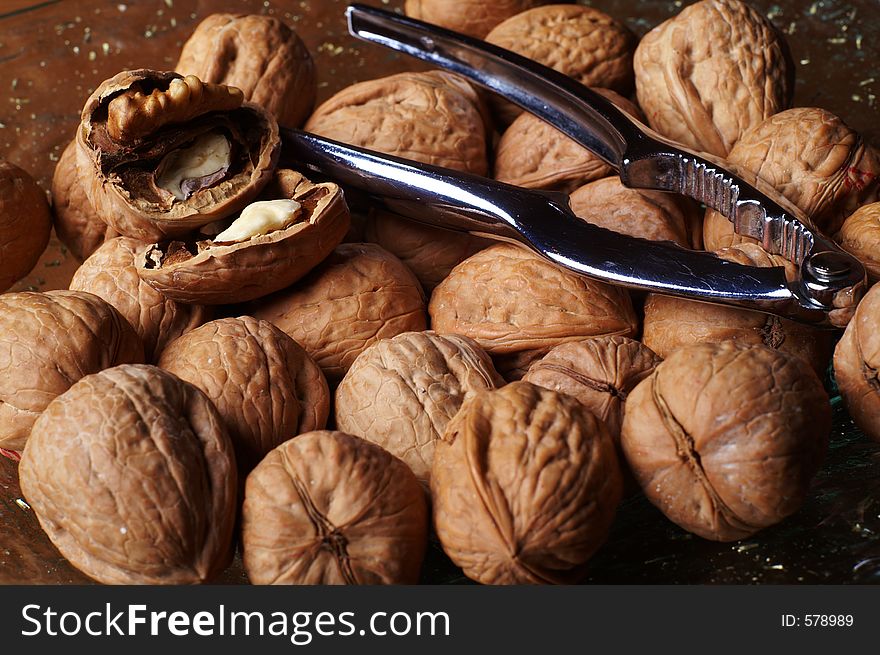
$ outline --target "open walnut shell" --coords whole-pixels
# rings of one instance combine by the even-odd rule
[[[122,72],[102,83],[86,102],[77,136],[77,162],[86,193],[100,218],[120,233],[146,242],[180,236],[239,211],[256,196],[269,181],[279,155],[280,139],[276,120],[260,106],[244,102],[241,91],[232,87],[203,83],[194,76],[183,77],[175,73],[142,69]]]
[[[262,214],[258,204],[249,204],[250,217],[234,217],[210,228],[236,227],[237,239],[228,241],[220,240],[229,230],[210,236],[203,232],[190,235],[189,239],[155,243],[144,249],[137,259],[138,273],[148,284],[168,298],[186,303],[225,304],[249,301],[286,287],[297,281],[328,256],[342,240],[350,226],[350,215],[341,190],[334,182],[314,184],[299,173],[288,169],[279,169],[261,196],[261,201],[292,199],[298,206],[287,222],[281,221],[277,226],[261,227],[268,216]]]

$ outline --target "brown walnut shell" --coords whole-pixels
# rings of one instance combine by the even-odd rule
[[[461,79],[447,73],[401,73],[360,83],[345,88],[319,106],[306,123],[304,130],[338,141],[429,164],[482,175],[488,172],[486,125],[474,100],[476,96],[461,92]]]
[[[146,362],[154,362],[169,343],[210,319],[212,310],[204,306],[178,303],[155,290],[138,276],[135,262],[138,252],[145,248],[146,244],[127,237],[115,237],[106,241],[91,254],[75,272],[69,286],[71,290],[91,293],[110,303],[126,318],[142,341]]]
[[[29,273],[39,259],[47,245],[51,229],[51,218],[48,202],[45,194],[35,181],[27,172],[11,163],[0,159],[0,292],[4,291]]]
[[[240,89],[247,100],[263,107],[276,118],[279,124],[290,127],[299,127],[313,110],[317,88],[317,79],[314,63],[307,48],[296,32],[279,19],[272,16],[219,13],[210,15],[201,21],[183,47],[174,70],[183,75],[193,75],[206,82],[231,86]]]
[[[294,340],[270,323],[243,316],[211,321],[174,341],[163,352],[157,365],[201,389],[215,405],[223,419],[235,448],[239,470],[245,475],[272,449],[298,434],[326,427],[329,410],[329,392],[326,381],[318,366]]]
[[[378,446],[341,432],[317,431],[301,435],[284,443],[268,454],[247,478],[242,523],[243,563],[253,584],[412,584],[417,582],[427,543],[428,515],[425,495],[415,477],[404,463]]]
[[[258,105],[242,101],[241,93],[231,87],[204,84],[193,76],[184,78],[176,73],[141,69],[122,72],[102,83],[86,102],[77,136],[77,165],[88,197],[100,218],[121,234],[147,242],[182,235],[238,212],[257,196],[270,179],[281,149],[277,123],[269,113]],[[164,161],[196,143],[198,138],[221,134],[231,146],[228,160],[214,175],[191,179],[184,200],[157,184]]]
[[[22,450],[34,423],[50,402],[82,377],[119,364],[144,362],[143,346],[126,319],[111,305],[93,294],[75,291],[50,291],[45,293],[25,292],[0,294],[0,447],[12,450]]]
[[[22,491],[46,533],[65,558],[91,578],[106,584],[190,584],[208,582],[231,561],[233,528],[236,514],[236,471],[232,447],[216,409],[198,389],[157,368],[143,365],[122,365],[81,379],[48,406],[34,427],[19,468]]]
[[[872,283],[876,283],[880,278],[880,202],[874,202],[861,207],[846,219],[835,238],[843,248],[858,258],[865,266],[869,278]]]
[[[220,242],[197,232],[186,240],[154,243],[140,252],[136,265],[141,279],[170,299],[185,303],[228,304],[249,301],[282,289],[297,281],[328,256],[342,240],[350,225],[349,211],[339,186],[330,182],[314,184],[297,172],[287,169],[279,169],[260,197],[265,200],[278,199],[293,199],[302,205],[301,213],[290,226],[236,242]]]
[[[406,332],[423,330],[427,328],[424,293],[413,273],[393,255],[375,244],[341,244],[329,257],[298,283],[252,304],[247,312],[255,317],[271,322],[289,335],[309,353],[323,370],[331,386],[339,381],[360,353],[378,340]]]
[[[725,341],[715,344],[697,344],[677,351],[636,387],[629,396],[620,440],[628,461],[647,498],[678,526],[705,538],[720,541],[742,540],[796,512],[806,496],[811,478],[818,471],[826,451],[831,424],[831,409],[821,381],[801,359],[769,348]]]
[[[488,355],[473,340],[455,335],[442,336],[429,331],[404,333],[378,342],[363,352],[355,361],[336,390],[335,399],[336,425],[340,430],[378,444],[405,462],[420,481],[429,481],[435,443],[465,400],[480,391],[503,386],[504,381],[496,372]]]
[[[472,36],[479,39],[483,38],[499,23],[517,14],[543,4],[548,4],[548,0],[493,0],[489,2],[482,0],[406,0],[404,7],[407,16]]]
[[[794,70],[783,37],[760,12],[740,0],[703,0],[682,10],[679,14],[650,31],[640,42],[634,60],[638,100],[651,126],[660,133],[694,149],[725,157],[746,131],[776,113],[789,107],[794,89]]]
[[[562,583],[577,582],[584,576],[586,563],[607,536],[622,494],[622,477],[614,446],[603,424],[573,397],[523,382],[514,382],[498,390],[481,392],[465,402],[436,446],[431,481],[435,527],[445,552],[472,579],[488,584]]]

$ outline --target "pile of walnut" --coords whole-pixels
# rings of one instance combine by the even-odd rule
[[[778,266],[784,262],[734,234],[728,221],[678,196],[626,189],[597,158],[531,115],[521,115],[448,72],[405,73],[352,85],[314,109],[315,75],[310,55],[294,31],[272,17],[217,15],[208,17],[185,45],[176,72],[128,70],[101,84],[86,102],[75,138],[58,164],[52,188],[55,232],[83,262],[67,291],[0,295],[0,448],[21,452],[21,488],[49,537],[71,563],[98,581],[113,583],[189,583],[209,581],[230,562],[236,542],[253,583],[417,583],[427,542],[434,537],[468,577],[486,583],[577,582],[609,531],[621,498],[640,489],[672,522],[709,540],[742,539],[798,511],[826,452],[832,418],[821,379],[831,358],[833,335],[752,311],[633,293],[572,274],[518,247],[432,229],[377,210],[351,216],[340,187],[279,166],[279,122],[360,146],[535,188],[565,190],[582,219],[648,239],[668,240],[749,265]],[[671,138],[721,157],[771,184],[880,276],[880,157],[843,120],[819,108],[790,108],[794,74],[785,43],[769,21],[739,0],[703,0],[651,31],[640,42],[620,21],[590,7],[531,2],[407,1],[409,13],[521,52],[580,80]],[[834,355],[837,378],[854,419],[870,437],[880,440],[880,289],[865,297]],[[27,173],[4,163],[0,168],[0,283],[6,289],[32,267],[48,239],[50,208]]]

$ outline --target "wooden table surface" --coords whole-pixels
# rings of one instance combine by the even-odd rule
[[[143,67],[168,69],[174,66],[182,43],[201,19],[217,11],[273,14],[291,23],[315,56],[319,75],[319,101],[352,82],[420,67],[417,63],[347,36],[343,14],[347,0],[0,0],[0,156],[25,168],[48,190],[56,161],[73,134],[83,101],[101,81],[124,69]],[[719,545],[690,536],[669,523],[641,497],[625,502],[608,544],[595,556],[591,582],[670,583],[735,582],[880,582],[880,449],[854,430],[838,401],[834,435],[830,457],[805,508],[794,517],[746,542]],[[787,36],[798,71],[795,103],[801,106],[821,106],[837,113],[876,144],[880,144],[880,79],[877,0],[753,0]],[[15,463],[0,457],[0,583],[85,583],[89,580],[64,561],[46,538],[20,494]],[[627,22],[639,35],[679,11],[686,2],[663,0],[583,0]],[[54,238],[33,271],[14,290],[64,289],[78,264]],[[461,582],[461,576],[433,544],[423,577],[430,582]],[[240,562],[236,562],[219,582],[245,582]],[[399,10],[403,0],[374,0],[366,3]]]

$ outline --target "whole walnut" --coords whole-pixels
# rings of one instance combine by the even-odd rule
[[[314,63],[307,48],[296,32],[280,20],[272,16],[219,13],[210,15],[201,21],[184,45],[174,70],[183,75],[194,75],[205,82],[233,86],[242,90],[246,99],[261,106],[274,115],[279,124],[290,127],[299,127],[313,110],[317,89],[317,79]]]
[[[139,278],[135,264],[137,253],[147,245],[129,237],[115,237],[106,241],[92,253],[74,273],[69,286],[71,290],[91,293],[110,303],[128,320],[143,343],[146,361],[151,362],[156,360],[167,344],[210,319],[211,311],[203,306],[179,303],[166,297]]]
[[[496,372],[488,355],[471,339],[455,335],[442,336],[431,332],[408,332],[376,343],[359,355],[336,390],[335,399],[336,426],[341,430],[378,444],[405,462],[420,481],[428,482],[436,441],[466,399],[483,390],[503,386],[504,382]]]
[[[506,19],[526,10],[542,4],[548,4],[548,0],[494,0],[490,3],[483,0],[406,0],[404,9],[407,16],[434,24],[481,39],[485,37],[491,29]]]
[[[794,69],[783,37],[760,12],[740,0],[703,0],[686,8],[645,35],[637,47],[634,62],[638,101],[653,128],[662,134],[691,148],[724,158],[747,130],[776,113],[790,106],[794,89]]]
[[[144,362],[143,346],[126,319],[111,305],[94,294],[75,291],[50,291],[45,293],[27,292],[0,294],[0,447],[11,450],[22,450],[34,423],[50,402],[82,377],[119,364]]]
[[[239,470],[245,475],[272,449],[298,434],[325,427],[329,411],[329,391],[322,372],[305,351],[290,337],[272,324],[245,316],[235,318],[223,318],[209,322],[175,340],[163,352],[157,365],[199,388],[214,404],[224,421],[235,449]]]
[[[364,227],[364,239],[381,246],[396,256],[415,274],[425,291],[429,293],[463,260],[494,243],[494,241],[465,233],[434,227],[401,217],[386,211],[372,211]]]
[[[845,218],[862,205],[880,200],[880,154],[839,118],[827,111],[815,108],[796,108],[774,115],[746,132],[731,151],[728,160],[732,165],[755,175],[763,182],[770,185],[806,214],[813,224],[826,235],[834,235],[840,228]],[[715,250],[746,239],[734,234],[732,224],[722,215],[710,210],[706,214],[704,225],[704,240],[707,249]]]
[[[403,332],[424,330],[427,326],[424,293],[412,272],[394,256],[375,244],[341,244],[326,260],[293,286],[259,300],[248,306],[247,311],[256,318],[269,321],[288,334],[310,354],[323,371],[331,385],[338,383],[360,353],[378,340],[391,337]]]
[[[627,459],[647,498],[678,526],[710,540],[729,541],[745,538],[784,519],[801,507],[812,477],[819,469],[827,447],[831,423],[831,407],[820,380],[801,359],[769,348],[726,341],[693,345],[676,351],[630,393],[623,422],[621,443]]]
[[[603,424],[575,398],[525,382],[514,382],[498,390],[481,392],[468,400],[448,425],[435,450],[431,481],[435,528],[445,552],[470,578],[486,584],[562,583],[577,582],[584,576],[586,563],[606,538],[622,495],[622,478],[614,446]]]
[[[429,307],[432,329],[441,334],[459,334],[473,339],[493,357],[500,372],[510,371],[509,379],[525,372],[531,362],[558,344],[593,336],[612,335],[631,336],[639,329],[628,293],[621,288],[594,281],[563,269],[521,247],[497,243],[460,263],[433,292]]]
[[[345,88],[320,105],[306,123],[304,130],[338,141],[429,164],[482,175],[488,172],[486,126],[475,100],[476,95],[463,92],[461,87],[467,83],[450,73],[435,72],[431,73],[403,73],[359,83]]]
[[[846,250],[857,257],[864,264],[871,282],[874,283],[880,280],[880,202],[875,202],[863,206],[858,209],[845,220],[835,239]]]
[[[38,261],[48,242],[51,228],[51,217],[46,195],[27,172],[7,161],[0,159],[0,292],[5,291],[17,281],[27,275]]]
[[[404,463],[378,446],[341,432],[314,431],[287,441],[269,453],[247,478],[242,517],[243,562],[249,578],[255,584],[411,584],[417,582],[427,543],[428,511],[424,492],[413,474]]]
[[[880,342],[878,338],[880,322],[880,286],[874,285],[864,297],[858,306],[854,316],[848,325],[834,352],[834,369],[835,377],[850,414],[856,424],[867,436],[876,441],[880,441],[880,380],[877,375],[880,368]]]
[[[554,4],[535,8],[515,15],[496,26],[486,37],[486,41],[543,64],[573,78],[586,86],[608,88],[626,95],[633,89],[633,55],[638,39],[623,23],[596,9],[580,5]],[[505,124],[511,123],[523,110],[505,101],[495,104],[496,116]]]
[[[565,135],[548,123],[528,112],[522,112],[503,133],[496,147],[493,178],[503,182],[528,188],[555,190],[570,192],[587,183],[613,174],[614,170],[597,156]],[[629,100],[613,91],[596,87],[592,90],[611,101],[622,110],[641,121],[645,120],[640,110]]]
[[[682,347],[701,342],[716,343],[727,340],[754,345],[762,345],[797,357],[809,364],[819,376],[824,376],[832,351],[832,333],[774,315],[746,309],[649,293],[644,308],[643,343],[665,359]],[[788,281],[795,280],[798,276],[797,268],[779,255],[771,255],[755,244],[745,243],[719,250],[716,254],[723,259],[749,266],[768,267],[779,266],[785,268]]]
[[[67,145],[60,158],[54,171],[51,190],[55,232],[59,239],[78,260],[83,261],[93,253],[106,240],[119,235],[99,218],[88,198],[85,187],[81,180],[77,164],[76,143],[74,139]]]
[[[21,489],[47,535],[65,558],[87,575],[104,584],[190,584],[210,581],[231,561],[236,504],[236,471],[232,447],[216,409],[200,390],[153,366],[123,365],[84,377],[50,403],[35,425],[19,466]]]

